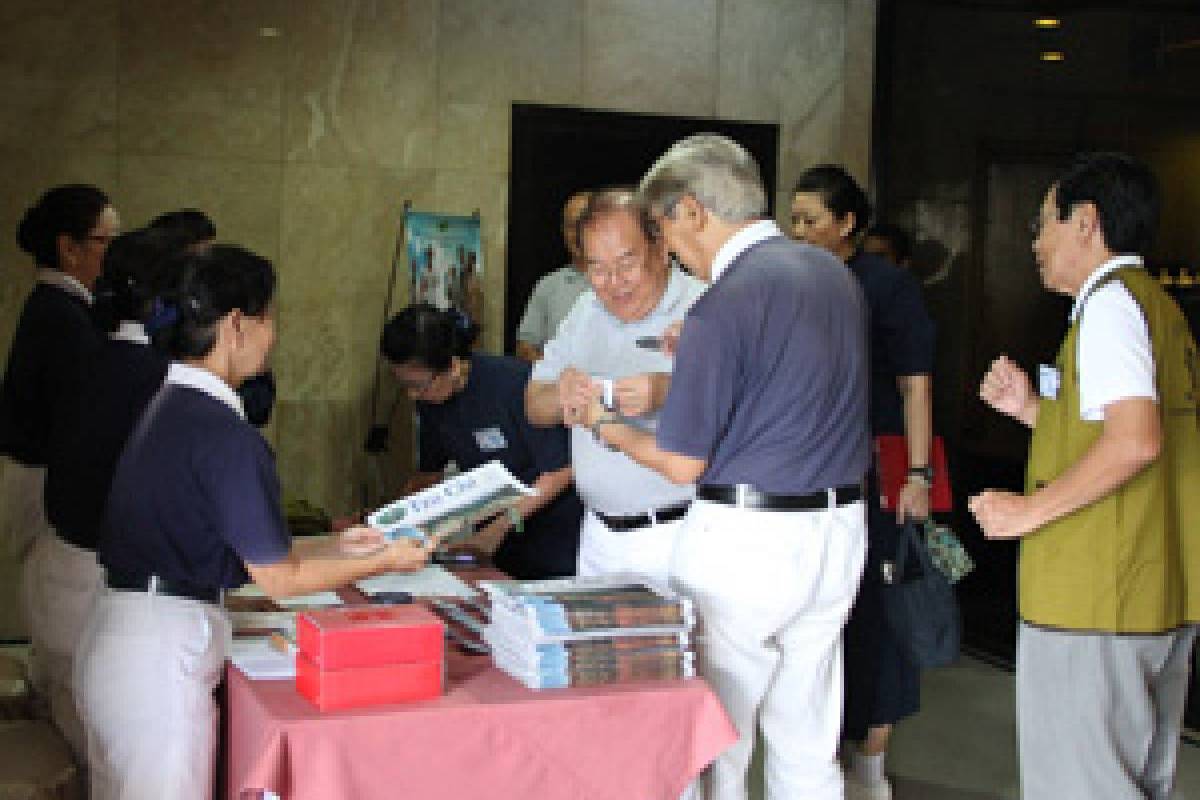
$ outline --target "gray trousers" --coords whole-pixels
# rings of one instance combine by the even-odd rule
[[[1022,800],[1169,800],[1174,786],[1177,750],[1185,704],[1192,648],[1197,629],[1190,626],[1162,635],[1117,635],[1055,631],[1021,623],[1017,651],[1017,712]]]

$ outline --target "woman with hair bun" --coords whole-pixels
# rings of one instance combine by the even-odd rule
[[[38,539],[54,540],[42,503],[48,443],[59,407],[75,392],[79,369],[99,347],[101,338],[89,315],[92,293],[107,245],[118,232],[119,220],[105,192],[91,185],[66,185],[50,189],[23,215],[17,230],[17,244],[33,258],[37,279],[19,317],[0,388],[0,503],[0,544],[13,550],[23,566]],[[56,681],[53,664],[43,663],[36,638],[30,659],[35,691],[46,692]],[[32,608],[21,608],[28,627]]]
[[[919,710],[920,671],[903,654],[883,618],[885,571],[896,553],[901,522],[928,517],[932,474],[929,460],[932,437],[932,374],[935,342],[934,324],[925,309],[920,287],[912,274],[878,256],[863,252],[860,244],[871,217],[871,206],[864,191],[842,166],[820,165],[802,173],[794,189],[791,208],[793,237],[825,249],[842,260],[860,282],[869,307],[871,377],[870,420],[872,434],[904,434],[908,448],[909,474],[897,500],[895,514],[884,514],[878,503],[879,491],[869,491],[868,516],[868,555],[863,579],[845,631],[845,704],[843,738],[852,743],[846,793],[847,800],[889,800],[892,791],[883,768],[892,725]]]
[[[394,374],[416,406],[420,421],[418,474],[404,487],[407,493],[437,483],[451,460],[463,471],[497,459],[517,477],[539,491],[522,499],[516,508],[517,526],[509,515],[501,514],[489,522],[468,542],[469,546],[491,555],[497,567],[516,578],[529,579],[574,575],[583,507],[572,488],[567,431],[563,427],[534,428],[524,412],[524,394],[532,366],[516,358],[473,353],[471,347],[479,330],[458,310],[442,311],[426,303],[408,307],[385,324],[380,347]]]
[[[283,518],[273,454],[261,434],[246,421],[235,388],[247,377],[262,371],[275,340],[272,306],[276,274],[268,261],[241,248],[217,244],[205,252],[183,255],[177,284],[160,309],[165,316],[158,336],[171,358],[164,383],[142,414],[117,462],[98,539],[97,556],[108,588],[99,594],[81,637],[74,673],[79,708],[87,731],[92,800],[187,799],[211,798],[217,725],[213,696],[228,654],[231,626],[221,603],[223,592],[252,580],[268,595],[276,598],[337,588],[377,573],[415,570],[427,563],[427,547],[408,540],[387,543],[379,531],[361,526],[344,531],[335,545],[325,538],[292,543]]]

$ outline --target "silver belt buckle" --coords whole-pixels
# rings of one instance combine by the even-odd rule
[[[743,508],[747,507],[748,491],[749,487],[747,484],[739,483],[735,485],[735,506],[738,507]]]

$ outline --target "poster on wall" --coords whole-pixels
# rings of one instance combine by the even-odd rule
[[[405,218],[405,235],[411,274],[411,299],[413,303],[426,302],[443,309],[454,307],[461,310],[477,324],[483,324],[482,254],[479,215],[459,216],[409,210]]]

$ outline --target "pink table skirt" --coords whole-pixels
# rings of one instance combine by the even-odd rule
[[[715,696],[702,680],[650,681],[587,689],[529,691],[491,666],[489,658],[448,653],[447,693],[437,700],[321,714],[295,692],[292,681],[251,681],[232,665],[228,669],[228,791],[232,800],[267,789],[287,800],[362,798],[533,800],[674,800],[697,774],[737,737]]]

